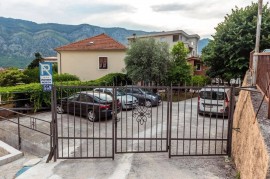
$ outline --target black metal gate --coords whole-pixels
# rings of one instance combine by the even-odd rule
[[[177,100],[171,101],[170,116],[170,145],[169,157],[178,156],[203,156],[226,155],[230,155],[231,151],[232,124],[235,101],[234,98],[234,87],[215,86],[203,87],[205,88],[193,87],[171,87],[172,95],[176,97]],[[178,100],[182,94],[184,100]]]
[[[59,86],[54,88],[54,114],[56,122],[54,126],[56,133],[55,139],[57,158],[62,158],[66,159],[73,158],[114,158],[115,153],[130,153],[169,152],[169,157],[180,156],[200,156],[223,155],[230,155],[231,149],[231,139],[234,104],[234,87],[215,86],[203,87],[159,86],[144,87],[138,86],[115,86],[107,87]],[[155,92],[159,93],[157,96]]]
[[[170,100],[167,100],[169,96],[170,91],[168,87],[158,87],[158,91],[162,91],[162,95],[155,95],[151,92],[157,90],[157,87],[142,87],[130,86],[122,88],[130,94],[133,94],[136,99],[138,100],[138,104],[134,108],[130,109],[123,109],[118,113],[116,123],[115,133],[116,139],[115,149],[116,153],[136,153],[159,152],[168,152],[169,138],[168,139],[169,132],[169,110]]]
[[[59,86],[54,88],[55,98],[54,100],[55,104],[55,113],[57,123],[55,127],[57,130],[56,134],[57,154],[57,158],[64,159],[103,158],[114,158],[114,127],[113,122],[115,117],[114,108],[115,103],[109,103],[111,104],[104,103],[105,100],[112,101],[111,96],[102,96],[102,94],[92,91],[96,88],[102,88],[100,87],[66,86]],[[93,100],[97,100],[99,102],[94,102]],[[99,113],[103,115],[105,116],[99,116]]]

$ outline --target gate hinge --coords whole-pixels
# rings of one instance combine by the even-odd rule
[[[167,150],[170,150],[170,146],[167,146]]]

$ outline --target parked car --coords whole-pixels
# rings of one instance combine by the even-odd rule
[[[74,94],[66,98],[64,98],[60,100],[58,100],[57,105],[57,113],[61,114],[62,113],[70,113],[75,115],[84,116],[89,120],[93,122],[94,121],[98,121],[99,119],[110,118],[112,117],[113,113],[113,102],[114,102],[111,96],[107,94],[99,92],[87,91],[82,91]],[[117,104],[117,112],[121,111],[120,110],[120,104],[119,99],[116,104]]]
[[[119,89],[116,89],[115,95],[116,93],[116,97],[121,103],[122,109],[131,109],[135,108],[138,104],[138,101],[136,97],[126,94],[123,90]],[[94,91],[97,92],[102,92],[110,95],[113,96],[113,89],[111,88],[95,88]]]
[[[227,117],[229,114],[230,102],[229,104],[231,97],[230,90],[229,88],[219,87],[205,87],[200,90],[198,100],[198,108],[199,114],[207,114],[211,115],[213,114],[221,116],[223,116],[223,115]]]
[[[153,92],[150,89],[137,86],[125,86],[123,89],[126,93],[127,94],[131,95],[137,98],[139,103],[139,105],[145,105],[146,107],[157,106],[158,106],[161,101],[161,97],[160,95]]]

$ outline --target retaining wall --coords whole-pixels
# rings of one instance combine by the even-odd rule
[[[246,179],[261,179],[270,178],[270,149],[270,121],[267,117],[267,112],[268,108],[266,100],[260,108],[257,118],[256,115],[263,96],[261,93],[241,90],[235,110],[234,116],[232,142],[232,156],[235,163],[237,169],[240,173],[241,178]],[[250,76],[251,75],[247,74],[243,83],[243,86],[249,86],[250,82]]]

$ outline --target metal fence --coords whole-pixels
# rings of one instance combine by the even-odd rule
[[[54,99],[55,111],[55,115],[56,123],[55,121],[56,132],[57,158],[61,158],[65,159],[70,158],[114,158],[114,150],[113,146],[114,142],[114,127],[113,122],[115,104],[109,95],[104,97],[101,93],[97,93],[92,90],[96,87],[59,86],[54,88],[55,100]],[[103,101],[110,100],[110,105]],[[100,114],[104,115],[102,119],[99,115]],[[93,100],[99,101],[94,104]]]
[[[41,134],[42,136],[46,136],[49,137],[49,147],[50,155],[54,154],[53,153],[52,148],[53,150],[53,131],[52,133],[53,127],[51,121],[52,120],[47,121],[39,118],[17,112],[6,108],[0,107],[0,112],[8,112],[10,115],[7,117],[3,115],[0,115],[0,119],[3,121],[7,121],[16,125],[17,126],[18,142],[18,149],[21,150],[22,146],[22,134],[27,135],[29,131],[25,133],[21,131],[24,129]],[[47,163],[50,159],[48,157]]]
[[[121,88],[128,93],[130,97],[135,99],[138,103],[133,107],[126,109],[121,108],[117,116],[115,131],[115,147],[116,153],[129,153],[168,152],[168,147],[169,123],[170,95],[170,91],[168,87],[140,86],[126,86],[124,87],[116,87],[116,91]],[[120,101],[126,101],[127,95],[119,97]],[[161,92],[160,96],[154,93],[157,89]]]
[[[202,89],[198,87],[172,87],[172,90],[176,90],[176,98],[179,99],[180,91],[184,91],[184,101],[176,100],[175,102],[171,101],[170,124],[170,156],[200,156],[223,155],[230,155],[231,147],[231,132],[233,117],[234,103],[235,105],[233,87],[218,86],[209,86]],[[193,93],[187,92],[188,88]]]
[[[53,123],[55,136],[54,140],[56,145],[55,150],[56,158],[72,159],[91,158],[110,158],[114,159],[115,154],[130,153],[168,152],[169,157],[182,156],[230,155],[231,148],[231,133],[233,118],[234,102],[234,87],[216,86],[203,87],[171,86],[98,86],[94,87],[76,86],[57,86],[53,88]]]
[[[270,53],[259,53],[258,56],[257,72],[256,83],[257,87],[260,89],[264,96],[265,99],[265,96],[268,100],[268,118],[270,118],[270,93],[269,89],[270,85]],[[253,61],[253,53],[251,53],[250,60],[249,68],[252,69]]]
[[[258,61],[257,76],[257,84],[266,96],[269,97],[269,93],[270,77],[270,55],[259,55]]]
[[[21,112],[25,112],[39,110],[47,110],[51,108],[49,106],[45,104],[41,104],[41,106],[40,106],[37,104],[35,104],[35,100],[38,101],[35,99],[31,99],[32,94],[33,95],[38,96],[43,96],[41,95],[45,93],[41,91],[19,91],[21,92],[16,92],[0,93],[0,107],[2,107],[15,111]]]

